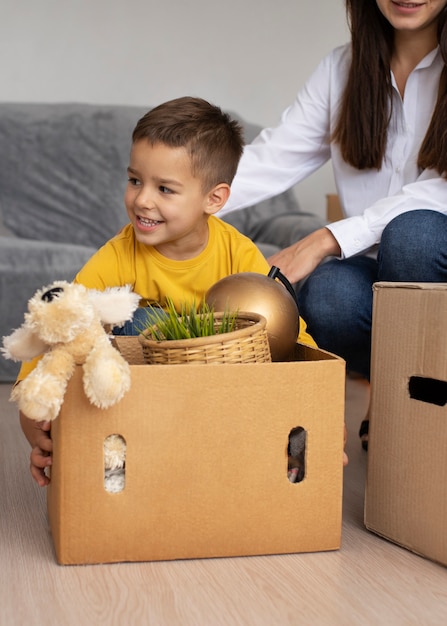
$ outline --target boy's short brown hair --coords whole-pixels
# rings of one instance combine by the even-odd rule
[[[153,145],[159,143],[169,146],[186,148],[190,157],[193,176],[201,179],[204,191],[208,191],[216,185],[223,182],[231,185],[244,147],[243,132],[241,125],[218,107],[200,98],[182,97],[164,103],[154,108],[144,115],[137,123],[132,135],[132,142],[146,139]]]

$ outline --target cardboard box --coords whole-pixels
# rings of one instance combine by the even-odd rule
[[[48,497],[48,513],[57,559],[62,564],[160,560],[334,550],[341,546],[342,466],[345,378],[345,362],[330,353],[298,345],[295,361],[286,363],[203,365],[132,365],[132,389],[115,407],[103,411],[90,405],[83,392],[81,367],[77,368],[69,384],[61,414],[53,423],[54,454]],[[103,443],[108,434],[120,433],[127,442],[125,490],[117,494],[106,492],[103,483]],[[307,430],[305,480],[291,484],[287,477],[287,448],[289,432],[298,425]]]
[[[368,529],[406,548],[447,566],[447,305],[447,284],[397,283],[377,283],[374,287],[371,404],[371,413],[365,510],[365,523]]]

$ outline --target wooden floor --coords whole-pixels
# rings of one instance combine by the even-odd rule
[[[445,626],[447,622],[447,569],[415,555],[366,531],[362,522],[366,456],[359,444],[357,430],[367,405],[367,387],[360,380],[347,380],[347,413],[349,466],[345,469],[342,549],[336,552],[262,557],[86,566],[60,566],[56,564],[46,517],[45,491],[34,485],[28,471],[28,446],[19,428],[15,406],[8,403],[9,385],[0,385],[0,450],[0,625],[85,626],[118,625],[215,626],[251,625],[256,626],[390,625]]]

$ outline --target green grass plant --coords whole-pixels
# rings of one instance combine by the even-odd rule
[[[165,309],[149,306],[148,321],[141,330],[142,333],[156,341],[189,339],[214,335],[234,331],[238,312],[232,312],[224,311],[222,317],[216,320],[214,309],[204,301],[197,307],[195,302],[181,304],[180,313],[176,309],[172,300],[167,297]]]

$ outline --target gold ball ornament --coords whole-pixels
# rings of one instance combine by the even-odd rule
[[[213,285],[205,295],[205,300],[208,305],[214,307],[215,312],[225,310],[257,313],[263,315],[267,322],[266,327],[271,353],[272,361],[287,361],[292,358],[299,331],[299,314],[295,298],[289,293],[288,289],[294,290],[277,268],[272,268],[268,276],[252,272],[242,272],[225,277]],[[284,284],[274,279],[277,275]],[[287,284],[287,288],[283,285]]]

